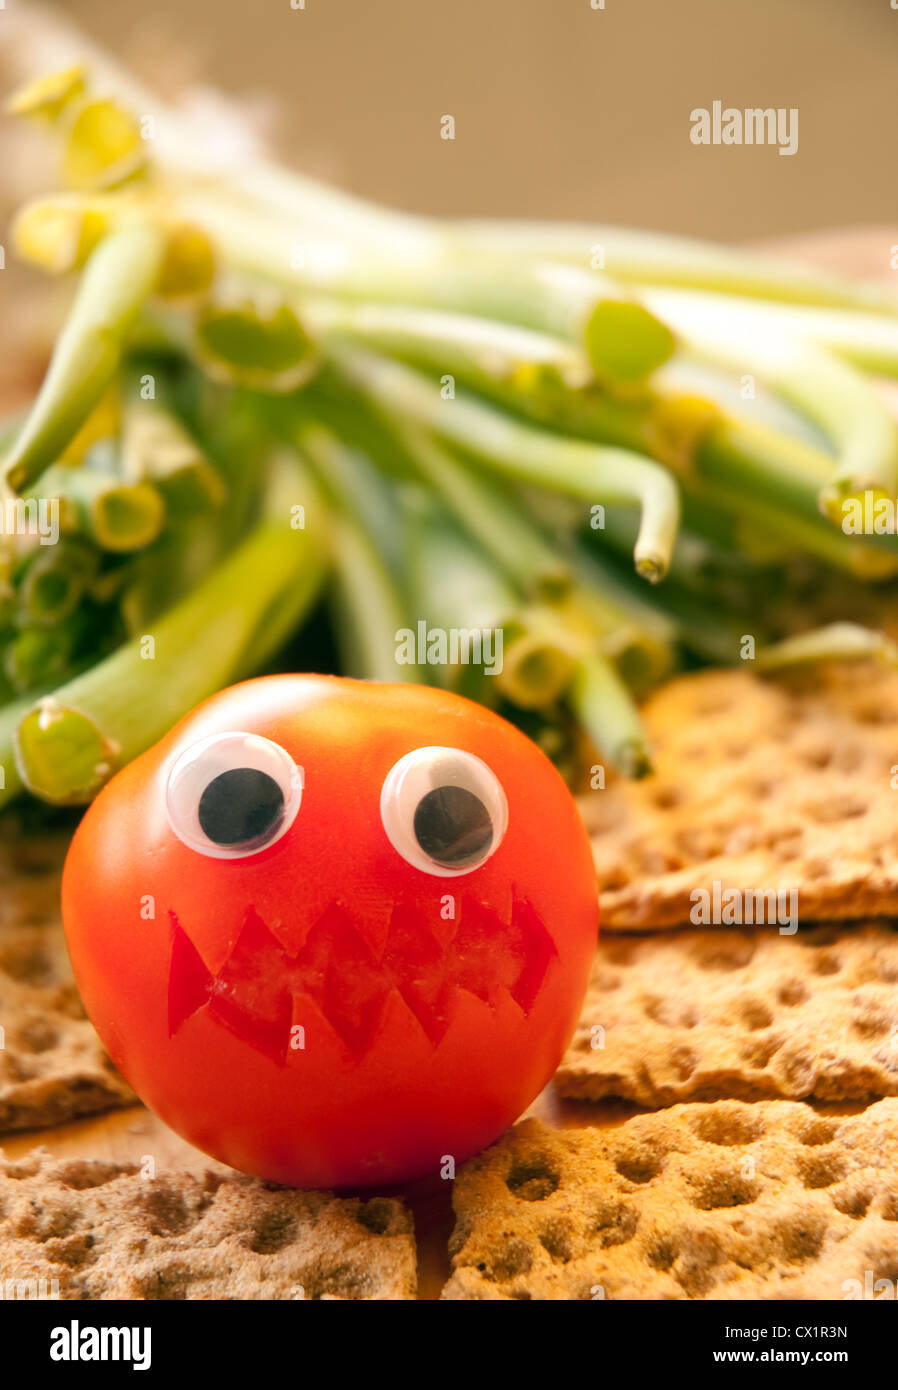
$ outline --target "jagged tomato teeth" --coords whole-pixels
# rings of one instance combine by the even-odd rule
[[[63,909],[70,952],[86,1005],[111,1055],[143,1099],[186,1138],[225,1162],[279,1182],[313,1185],[382,1183],[437,1169],[447,1153],[459,1161],[493,1139],[522,1112],[551,1076],[574,1030],[589,974],[597,927],[595,879],[588,839],[564,783],[542,753],[517,730],[487,710],[443,691],[312,676],[278,676],[233,686],[198,708],[159,744],[116,776],[87,812],[74,839],[63,878]]]

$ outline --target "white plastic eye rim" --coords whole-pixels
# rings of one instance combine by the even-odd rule
[[[244,859],[260,853],[278,842],[292,826],[300,808],[304,787],[304,771],[279,744],[262,736],[243,732],[230,732],[210,736],[191,745],[178,756],[168,775],[165,796],[166,814],[173,833],[190,849],[207,857],[226,860]],[[246,846],[217,844],[206,835],[199,821],[200,799],[204,790],[217,775],[237,768],[250,768],[264,772],[275,779],[284,797],[284,807],[277,828],[263,840],[257,840]]]
[[[508,825],[508,807],[505,793],[497,776],[482,759],[463,750],[440,746],[427,746],[410,751],[395,763],[384,780],[380,800],[381,823],[391,844],[406,862],[428,874],[439,877],[456,877],[472,873],[485,864],[502,843]],[[413,825],[414,812],[423,796],[434,789],[447,785],[461,786],[478,796],[485,806],[492,822],[493,834],[487,853],[474,863],[454,867],[441,864],[430,857],[417,841]]]

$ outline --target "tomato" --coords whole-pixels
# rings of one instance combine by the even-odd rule
[[[63,875],[63,913],[70,954],[85,1005],[112,1058],[146,1104],[195,1146],[237,1168],[287,1185],[336,1186],[379,1184],[438,1170],[448,1157],[460,1162],[493,1140],[529,1105],[553,1074],[577,1023],[596,942],[599,910],[589,840],[564,782],[535,744],[496,714],[443,690],[286,674],[241,683],[204,702],[155,746],[115,776],[87,811],[74,837]]]

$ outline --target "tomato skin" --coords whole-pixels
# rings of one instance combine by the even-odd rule
[[[570,794],[552,764],[524,735],[496,715],[462,698],[426,687],[383,685],[317,676],[273,676],[234,686],[201,705],[157,745],[116,775],[88,810],[73,840],[63,877],[63,913],[70,955],[86,1007],[113,1060],[148,1106],[191,1143],[235,1167],[284,1184],[339,1187],[379,1184],[437,1171],[446,1155],[460,1162],[489,1143],[522,1113],[553,1074],[577,1024],[596,942],[598,907],[590,843]],[[300,814],[282,839],[255,855],[234,861],[206,857],[183,844],[167,823],[165,790],[169,769],[182,750],[212,733],[253,732],[279,743],[306,772]],[[387,838],[379,813],[380,789],[389,770],[406,752],[429,744],[459,748],[479,756],[501,780],[510,809],[506,837],[486,864],[458,877],[435,877],[406,863]],[[306,991],[289,987],[294,961],[308,958],[312,941],[319,943]],[[276,1052],[285,1027],[300,1027],[304,1046]],[[466,985],[439,995],[441,972],[462,970]],[[232,985],[240,1017],[223,1020],[213,995],[227,1003]],[[419,992],[430,988],[440,1007],[418,1007]],[[532,985],[508,987],[524,967]],[[455,900],[455,919],[445,917],[447,894]]]

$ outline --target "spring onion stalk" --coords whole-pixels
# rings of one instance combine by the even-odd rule
[[[90,538],[99,548],[115,553],[125,553],[144,548],[159,536],[165,520],[165,504],[158,489],[149,482],[128,482],[103,468],[84,465],[75,468],[59,464],[47,469],[33,485],[33,497],[59,500],[61,526],[66,531],[77,531]]]
[[[501,486],[477,473],[422,431],[409,424],[403,431],[403,440],[422,477],[442,499],[448,509],[523,594],[538,596],[562,592],[567,586],[570,578],[567,564],[559,552],[550,545],[543,533]]]
[[[297,440],[303,456],[310,462],[325,502],[327,531],[334,571],[332,579],[334,627],[345,673],[361,678],[392,682],[421,680],[418,663],[397,661],[399,633],[407,624],[408,615],[397,583],[359,518],[372,491],[379,491],[373,473],[359,466],[339,440],[320,424],[302,427]]]
[[[889,666],[898,666],[898,644],[883,632],[850,622],[838,622],[810,631],[800,633],[765,647],[758,654],[757,665],[760,670],[771,671],[823,661],[873,660]]]
[[[560,340],[459,315],[411,310],[404,306],[319,306],[311,315],[332,343],[355,341],[393,353],[414,364],[451,371],[480,393],[503,405],[522,411],[544,424],[552,424],[598,440],[649,453],[688,474],[694,458],[698,473],[732,488],[741,487],[804,515],[803,529],[816,543],[811,549],[837,554],[844,568],[874,574],[891,572],[891,563],[871,554],[870,546],[858,546],[850,553],[837,541],[832,546],[816,524],[820,496],[838,476],[830,459],[819,449],[761,425],[733,419],[703,400],[680,391],[625,400],[583,386],[585,361]],[[865,386],[853,427],[834,411],[833,430],[842,431],[848,458],[879,456],[887,472],[895,428],[877,403],[872,410]],[[533,353],[534,364],[526,370],[526,353]],[[569,390],[565,377],[579,388]]]
[[[334,630],[337,635],[342,669],[346,674],[359,678],[390,682],[415,681],[421,679],[418,664],[398,662],[397,643],[400,631],[405,625],[403,611],[387,569],[365,532],[353,519],[338,513],[329,520],[329,533],[334,566],[333,591]]]
[[[51,274],[64,274],[83,267],[91,253],[110,229],[112,221],[119,211],[119,203],[109,195],[86,195],[79,193],[62,193],[28,202],[17,214],[12,225],[13,242],[19,255],[30,264]]]
[[[198,513],[220,507],[228,494],[223,479],[184,426],[157,401],[138,398],[129,400],[124,412],[121,447],[123,476],[136,484],[152,484],[164,500],[166,515],[171,518],[193,517]]]
[[[659,680],[675,666],[678,647],[682,647],[706,660],[725,665],[732,665],[739,656],[741,639],[746,629],[746,618],[734,616],[716,602],[713,592],[690,592],[670,577],[653,595],[649,614],[642,614],[643,590],[625,565],[619,565],[610,549],[595,546],[581,561],[584,577],[592,576],[592,583],[606,601],[612,598],[616,608],[624,612],[635,604],[631,626],[643,636],[643,648],[637,647],[628,665],[615,660],[618,671],[637,694],[647,687],[639,683],[641,660],[646,679],[650,674],[649,664],[654,650],[660,664],[666,658],[667,668],[659,667]],[[613,647],[605,655],[614,656]]]
[[[101,662],[39,701],[21,720],[14,736],[16,763],[23,785],[38,797],[55,804],[83,804],[91,799],[117,769],[158,740],[177,720],[219,688],[247,673],[247,652],[259,661],[264,651],[253,640],[277,614],[281,603],[303,594],[302,612],[307,611],[320,589],[325,567],[317,545],[304,530],[291,527],[291,509],[296,501],[295,476],[281,459],[269,486],[264,515],[246,539],[211,575],[157,622],[155,630],[125,644]]]
[[[97,550],[73,537],[65,537],[52,547],[42,548],[30,559],[18,589],[18,606],[20,615],[26,623],[37,626],[51,626],[72,614],[97,577],[100,560]]]
[[[583,347],[598,378],[628,382],[641,380],[669,358],[675,345],[672,333],[646,307],[603,278],[572,267],[530,262],[509,263],[506,257],[457,254],[448,236],[428,245],[424,256],[399,255],[390,247],[380,254],[368,244],[335,243],[333,237],[298,245],[295,222],[280,223],[264,209],[249,211],[221,201],[204,190],[179,203],[180,214],[201,226],[230,267],[301,295],[324,295],[450,310],[495,319],[555,336]]]
[[[434,431],[502,473],[521,482],[545,486],[595,504],[601,501],[638,504],[642,509],[640,529],[633,553],[638,574],[654,583],[666,573],[677,530],[679,505],[676,483],[663,468],[636,454],[560,438],[522,423],[469,396],[443,399],[440,388],[419,373],[373,355],[353,352],[339,358],[341,366],[356,383],[381,405],[389,403],[390,407]]]
[[[83,637],[90,623],[89,615],[81,610],[51,627],[22,627],[3,651],[3,671],[13,690],[22,693],[56,680],[63,676],[73,656],[77,644]]]
[[[519,708],[527,710],[545,710],[561,697],[572,679],[575,658],[573,648],[558,622],[550,620],[551,614],[526,609],[520,623],[510,623],[506,625],[502,668],[495,677],[497,691]]]
[[[279,299],[251,298],[241,296],[205,304],[198,315],[194,330],[193,350],[199,361],[213,379],[266,392],[291,393],[305,384],[317,369],[318,363],[310,339],[291,306]]]
[[[745,321],[738,330],[706,299],[681,308],[676,321],[677,331],[688,348],[709,362],[737,373],[754,374],[818,425],[832,443],[839,457],[835,469],[820,493],[820,507],[835,521],[840,523],[842,499],[870,490],[893,499],[898,497],[898,428],[879,396],[858,371],[821,348],[797,338],[772,334],[757,324],[753,332]]]
[[[599,225],[499,220],[469,220],[454,224],[462,243],[507,255],[529,255],[584,267],[597,266],[616,280],[628,284],[700,289],[786,303],[827,306],[888,314],[898,313],[898,296],[888,288],[858,284],[818,270],[695,239],[655,232]]]
[[[473,384],[493,380],[537,379],[540,371],[553,371],[571,390],[587,384],[592,374],[584,352],[562,338],[475,314],[401,304],[314,298],[301,300],[298,311],[309,332],[324,342],[347,342],[384,355],[396,356],[412,365],[452,372]]]
[[[569,681],[573,662],[559,628],[539,620],[538,611],[523,606],[519,595],[471,537],[441,507],[417,492],[403,496],[409,587],[417,602],[417,630],[423,630],[429,661],[441,666],[441,680],[490,704],[503,695],[523,709],[545,708],[554,702]],[[445,665],[440,643],[451,642],[453,633],[458,646],[458,665]]]
[[[706,501],[738,516],[743,533],[757,532],[758,536],[786,537],[797,547],[856,576],[876,581],[898,573],[898,554],[884,544],[895,537],[860,538],[843,534],[820,514],[817,502],[819,491],[828,484],[825,458],[797,442],[739,422],[721,422],[699,442],[690,482]]]
[[[650,754],[636,707],[625,684],[610,661],[598,654],[580,658],[566,697],[575,717],[602,755],[626,777],[641,779],[652,771]]]
[[[631,690],[638,695],[642,695],[673,672],[676,662],[676,630],[669,618],[645,601],[641,594],[623,584],[611,569],[578,547],[573,553],[572,562],[576,582],[571,594],[571,601],[595,635],[593,645],[611,660]]]
[[[893,377],[898,375],[898,304],[894,316],[817,306],[759,302],[733,295],[717,295],[685,290],[648,287],[639,291],[640,300],[675,331],[688,331],[689,324],[708,320],[724,324],[737,343],[743,334],[762,334],[771,340],[787,338],[815,344],[871,373]]]
[[[460,345],[474,319],[382,306],[362,306],[342,310],[331,307],[319,313],[333,344],[354,339],[439,371],[451,371],[481,395],[546,425],[603,443],[651,455],[687,476],[694,465],[699,473],[764,496],[814,519],[819,511],[819,494],[833,482],[834,464],[820,449],[760,425],[734,419],[704,398],[678,390],[622,400],[584,383],[585,360],[548,335],[527,334],[525,343],[486,321],[472,333],[467,350]],[[887,446],[892,427],[886,422],[879,439]],[[522,358],[532,348],[535,361],[528,370]]]
[[[494,641],[520,607],[519,595],[474,542],[432,497],[410,488],[400,494],[405,563],[417,637],[420,625],[425,641],[426,662],[440,668],[439,674],[445,683],[455,683],[463,672],[449,665],[450,658],[440,650],[450,632],[464,633],[467,647],[459,658],[480,669],[482,662],[472,660],[473,649],[479,646],[482,653],[485,642]]]
[[[57,458],[97,404],[121,362],[126,340],[143,304],[155,285],[163,259],[165,236],[163,229],[152,223],[137,223],[120,226],[98,245],[88,260],[67,322],[60,335],[40,391],[22,429],[5,462],[5,479],[11,488],[20,492]]]

